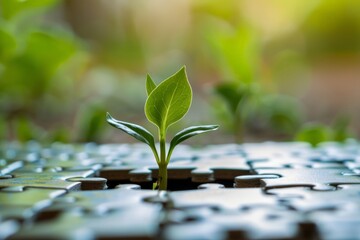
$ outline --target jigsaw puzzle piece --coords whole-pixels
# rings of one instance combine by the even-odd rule
[[[29,150],[25,149],[24,150],[24,146],[17,142],[3,142],[0,147],[0,158],[11,162],[12,161],[33,161],[38,159],[38,158],[35,153],[37,151],[33,151],[33,154],[29,154]],[[35,160],[34,158],[35,155]]]
[[[161,234],[166,239],[316,239],[317,233],[315,226],[309,227],[310,224],[306,222],[302,216],[293,211],[290,211],[280,207],[264,206],[253,206],[249,208],[239,209],[216,209],[205,206],[196,206],[188,208],[182,208],[174,210],[177,216],[177,221],[168,221],[168,224],[163,224]],[[171,215],[171,211],[169,211],[168,215]],[[203,238],[198,236],[203,235]]]
[[[259,206],[277,206],[278,203],[276,198],[273,196],[264,194],[261,189],[206,189],[204,190],[201,189],[197,190],[193,190],[170,192],[169,197],[172,201],[174,208],[182,208],[193,207],[206,206],[215,208],[226,209],[239,209],[252,207]]]
[[[345,166],[351,170],[358,173],[360,172],[360,152],[359,155],[358,153],[354,159],[354,161],[348,161],[344,163]]]
[[[32,218],[36,214],[45,208],[51,205],[53,199],[62,195],[67,192],[64,190],[60,190],[40,188],[34,188],[12,187],[0,189],[0,218],[7,219],[14,219],[18,221],[23,221]]]
[[[145,199],[155,197],[159,194],[157,191],[147,190],[131,190],[124,188],[120,188],[116,189],[110,189],[105,191],[101,190],[93,191],[83,191],[71,192],[64,196],[57,199],[56,200],[54,205],[58,205],[57,208],[61,207],[64,209],[69,209],[74,207],[83,209],[89,212],[104,212],[116,209],[122,209],[130,206],[139,205],[143,204]]]
[[[58,172],[53,172],[31,173],[13,173],[10,177],[6,178],[0,178],[0,188],[13,187],[21,186],[22,187],[52,188],[55,189],[64,189],[68,191],[79,190],[83,188],[87,189],[91,186],[100,186],[99,188],[103,189],[106,186],[102,186],[107,179],[97,178],[93,178],[89,180],[85,179],[94,175],[94,171],[90,171]],[[103,184],[96,184],[100,182]]]
[[[195,159],[196,158],[220,158],[226,156],[244,156],[244,153],[241,145],[237,144],[220,144],[216,145],[209,145],[197,148],[195,147],[189,147],[188,145],[188,151],[190,155],[191,153],[191,158]],[[180,149],[176,149],[174,152],[178,150],[182,151],[181,147]]]
[[[295,143],[284,143],[264,142],[266,143],[254,144],[245,144],[243,145],[246,158],[248,163],[253,169],[278,168],[340,168],[344,167],[344,161],[329,161],[331,160],[322,161],[319,159],[329,159],[330,157],[324,152],[317,149],[312,149],[309,144],[293,142]]]
[[[306,168],[302,169],[259,169],[255,171],[258,175],[251,176],[254,178],[257,178],[261,180],[262,186],[266,189],[276,188],[293,187],[309,187],[315,190],[336,190],[336,185],[345,184],[360,184],[360,177],[356,173],[350,172],[347,168],[333,169],[319,169]],[[241,186],[242,182],[246,182],[247,180],[245,176],[240,176],[235,178],[235,186]],[[262,175],[267,176],[264,179]]]
[[[356,211],[360,210],[360,201],[353,201],[360,196],[360,184],[354,184],[352,185],[338,185],[337,190],[333,191],[315,191],[309,188],[276,188],[268,190],[267,193],[275,195],[285,202],[291,208],[304,213],[307,213],[315,211],[339,211],[349,209],[357,209]],[[351,202],[350,199],[354,199]]]
[[[42,159],[34,163],[27,164],[21,169],[16,172],[33,172],[56,171],[83,171],[92,170],[97,171],[103,166],[110,163],[105,162],[102,158],[91,158],[87,159],[70,159],[66,160],[46,159]]]
[[[221,157],[219,156],[212,158],[202,158],[191,160],[178,161],[173,163],[170,163],[168,167],[169,171],[176,172],[177,170],[182,172],[182,178],[191,178],[193,182],[204,183],[211,182],[217,180],[233,180],[237,176],[242,175],[246,175],[250,174],[251,169],[246,163],[245,159],[241,155],[225,156],[227,155]],[[179,174],[173,174],[179,177]],[[171,175],[169,172],[169,178]]]
[[[140,183],[149,182],[153,181],[152,176],[153,176],[152,172],[149,168],[158,168],[155,160],[150,149],[144,144],[134,144],[132,145],[126,145],[129,151],[125,154],[118,154],[115,161],[111,164],[107,166],[102,168],[99,172],[99,176],[105,178],[111,182],[115,182],[115,186],[116,185],[121,182],[127,182]],[[121,149],[125,146],[121,145],[106,145],[106,151],[110,151],[108,150],[111,149],[116,152],[119,147]],[[103,146],[100,148],[104,148]]]
[[[335,211],[330,213],[328,212],[317,212],[313,213],[308,216],[309,220],[315,223],[320,235],[320,239],[332,240],[345,239],[353,240],[360,239],[360,211]]]
[[[22,161],[13,161],[13,162],[5,160],[6,159],[0,159],[0,176],[2,175],[6,175],[24,166]]]
[[[303,218],[294,212],[283,209],[270,208],[267,207],[263,208],[253,208],[237,212],[216,212],[213,216],[209,217],[209,221],[214,224],[221,227],[226,234],[228,239],[303,239],[299,236],[310,235],[316,235],[316,232],[308,233],[310,232],[304,233],[300,226],[304,220]]]
[[[350,162],[354,162],[355,160],[359,155],[359,149],[358,151],[359,146],[358,143],[356,143],[351,141],[347,141],[347,143],[331,142],[325,142],[318,145],[316,149],[313,150],[312,155],[310,155],[311,160],[315,162],[324,163],[334,163],[345,164],[345,165]]]
[[[138,184],[146,183],[150,183],[150,186],[153,180],[152,175],[153,177],[153,173],[148,167],[132,166],[125,166],[122,165],[118,166],[113,166],[101,168],[99,172],[99,176],[108,180],[110,185],[117,185],[121,183],[130,183],[130,182]]]
[[[17,221],[13,220],[9,220],[1,221],[1,217],[0,220],[0,239],[7,239],[14,234],[20,229],[20,225]]]
[[[198,186],[198,189],[220,189],[225,188],[225,186],[221,184],[213,183],[204,183],[206,184],[202,184]]]
[[[300,142],[264,142],[262,143],[247,143],[240,145],[242,146],[245,157],[250,160],[256,160],[272,158],[283,158],[303,155],[303,154],[311,151],[311,147],[308,143]]]
[[[140,190],[141,188],[141,186],[136,184],[120,184],[118,185],[117,185],[113,188],[117,189],[130,190]]]
[[[162,229],[160,235],[160,239],[175,240],[193,240],[197,239],[206,240],[223,240],[227,239],[226,235],[221,227],[215,224],[210,222],[202,221],[196,222],[192,221],[190,222],[186,222],[179,224],[172,224],[166,225]]]
[[[126,200],[127,204],[113,208],[108,208],[108,211],[89,211],[79,208],[66,211],[62,213],[59,217],[49,221],[36,223],[32,226],[25,226],[10,239],[47,239],[55,235],[57,239],[156,239],[159,227],[158,222],[161,216],[161,204],[151,204],[144,202],[134,202],[130,205],[130,198]],[[135,193],[141,190],[114,190],[117,191],[127,191],[129,195]],[[88,203],[83,202],[85,206],[92,207],[93,204],[90,199]],[[112,199],[111,201],[116,201],[122,203],[121,199]]]
[[[108,165],[112,163],[114,159],[108,157],[109,154],[105,155],[97,152],[99,148],[96,144],[84,144],[80,145],[55,143],[47,147],[44,147],[38,151],[38,155],[39,155],[37,160],[32,162],[27,162],[25,166],[21,171],[24,172],[38,172],[47,171],[50,169],[55,169],[55,171],[74,171],[99,170],[103,166]]]
[[[342,163],[332,162],[316,162],[312,160],[302,156],[294,156],[288,157],[290,156],[286,157],[270,157],[266,159],[250,159],[247,161],[253,170],[262,169],[285,168],[343,168],[346,166]]]

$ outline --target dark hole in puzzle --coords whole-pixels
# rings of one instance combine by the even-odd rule
[[[168,183],[168,190],[171,191],[189,190],[198,189],[199,184],[200,185],[204,183],[195,183],[190,180],[192,179],[182,179],[180,180],[169,180]],[[126,181],[115,181],[111,180],[107,182],[108,189],[112,189],[116,186],[120,184],[133,184],[132,182]],[[217,180],[216,183],[222,184],[227,188],[233,188],[234,182],[235,181],[225,180]],[[153,182],[145,182],[141,183],[135,183],[141,186],[141,189],[152,189],[153,185]],[[155,179],[154,182],[156,181]]]

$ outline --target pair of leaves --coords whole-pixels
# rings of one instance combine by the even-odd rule
[[[107,122],[113,126],[121,130],[140,141],[149,145],[151,149],[156,151],[155,143],[153,135],[149,131],[143,127],[135,124],[117,120],[112,117],[108,112],[107,114]],[[174,136],[170,143],[170,147],[168,153],[168,157],[167,162],[169,161],[171,154],[175,147],[175,146],[191,137],[196,136],[196,135],[210,131],[216,130],[219,127],[216,125],[204,125],[202,126],[195,126],[189,127],[181,131]]]
[[[233,115],[237,114],[238,109],[240,104],[246,97],[249,93],[249,89],[248,91],[245,87],[239,87],[237,84],[233,83],[222,83],[215,88],[216,93],[222,98],[223,98],[229,109]]]
[[[149,75],[147,76],[146,87],[148,98],[145,105],[145,113],[149,121],[155,124],[158,128],[160,132],[160,137],[166,138],[166,131],[168,127],[181,119],[187,112],[190,107],[192,98],[192,91],[185,72],[185,66],[176,73],[165,80],[157,86],[156,85]],[[107,113],[107,120],[109,124],[123,131],[142,142],[150,146],[159,165],[160,162],[159,157],[156,149],[153,135],[145,128],[135,124],[117,120]],[[168,164],[172,151],[174,150],[175,146],[189,138],[204,132],[216,130],[219,127],[215,125],[205,125],[203,126],[195,126],[184,129],[175,135],[171,142],[166,161]]]

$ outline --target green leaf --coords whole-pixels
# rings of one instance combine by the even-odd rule
[[[61,33],[52,33],[37,31],[35,31],[30,33],[26,41],[26,47],[22,61],[31,66],[33,72],[37,73],[41,76],[43,76],[47,78],[51,78],[56,72],[58,68],[72,57],[76,53],[77,47],[77,43],[70,38],[61,35]]]
[[[135,124],[117,120],[112,117],[109,113],[107,113],[106,118],[107,122],[111,125],[121,130],[140,141],[145,143],[149,145],[152,149],[154,148],[155,150],[155,143],[153,135],[147,130],[141,126]]]
[[[248,92],[244,89],[240,88],[234,83],[223,83],[215,87],[215,92],[225,101],[228,106],[228,107],[232,114],[236,114],[239,105],[242,100],[246,97],[247,93]]]
[[[146,87],[147,95],[151,95],[150,94],[156,87],[156,85],[152,78],[151,78],[149,74],[147,76],[146,83]]]
[[[161,83],[152,91],[147,100],[145,104],[145,112],[147,119],[158,127],[160,131],[160,135],[164,134],[169,126],[178,121],[186,114],[190,107],[192,99],[192,91],[186,75],[185,66],[176,73],[165,80]]]
[[[218,125],[203,125],[201,126],[195,126],[189,127],[177,133],[171,141],[170,144],[170,146],[168,154],[168,160],[166,161],[169,161],[172,152],[176,145],[190,138],[199,134],[207,132],[216,130],[218,129]]]
[[[298,141],[302,141],[310,143],[313,147],[317,146],[319,143],[332,140],[332,130],[328,127],[324,125],[315,123],[311,123],[309,124],[305,124],[302,128],[297,134],[295,139]]]
[[[200,126],[195,126],[189,127],[177,133],[171,141],[170,146],[170,148],[175,147],[175,146],[191,137],[195,136],[199,134],[211,131],[217,130],[219,126],[217,125],[204,125]]]

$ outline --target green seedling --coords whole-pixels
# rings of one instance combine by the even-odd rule
[[[352,136],[349,127],[350,122],[348,118],[344,117],[339,117],[341,118],[336,119],[335,123],[331,126],[319,123],[308,123],[304,124],[300,130],[296,135],[295,140],[309,142],[315,148],[319,143],[328,141],[332,141],[336,142],[343,143]]]
[[[170,161],[173,151],[178,144],[198,134],[218,129],[218,125],[206,125],[189,127],[177,133],[170,142],[168,150],[167,151],[166,136],[168,128],[185,116],[189,109],[192,101],[192,90],[187,77],[185,67],[183,67],[178,72],[166,79],[157,86],[151,77],[147,74],[146,85],[146,89],[148,96],[145,105],[145,114],[149,122],[157,126],[159,141],[159,152],[156,147],[154,137],[152,133],[143,127],[135,124],[117,120],[107,113],[107,122],[113,126],[121,130],[147,145],[151,148],[155,159],[159,168],[158,175],[158,179],[156,183],[156,188],[160,190],[167,190],[167,167]]]
[[[245,110],[244,106],[249,103],[249,100],[252,94],[250,87],[241,87],[243,86],[234,82],[225,82],[215,87],[215,93],[220,96],[225,103],[230,114],[232,124],[231,128],[234,133],[235,141],[239,143],[243,141]]]
[[[304,125],[296,135],[295,138],[298,141],[302,141],[310,143],[313,147],[316,147],[319,143],[332,140],[332,129],[325,125],[318,123],[309,123]]]

